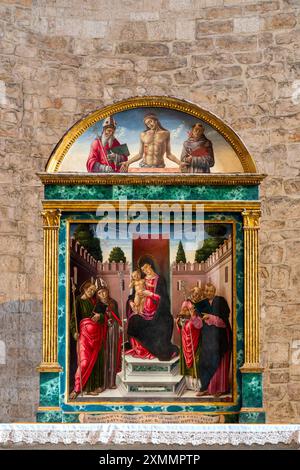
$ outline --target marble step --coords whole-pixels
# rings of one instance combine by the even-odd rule
[[[142,378],[140,375],[130,375],[126,374],[126,378],[124,378],[124,372],[117,373],[117,386],[129,395],[134,394],[134,396],[155,396],[180,396],[186,388],[185,378],[181,375],[177,374],[178,375],[166,374],[164,375],[144,374]]]
[[[129,355],[125,356],[126,371],[128,375],[133,375],[140,374],[144,379],[144,374],[163,375],[170,375],[170,374],[174,376],[179,374],[179,358],[177,357],[172,359],[168,361],[161,361],[156,358],[154,359],[146,359],[136,358]]]

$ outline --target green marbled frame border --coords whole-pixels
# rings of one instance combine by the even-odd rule
[[[150,403],[146,405],[138,405],[134,403],[122,404],[83,404],[75,403],[73,404],[65,403],[66,383],[65,366],[67,358],[66,357],[66,289],[67,281],[66,276],[67,248],[66,244],[67,238],[66,228],[68,219],[76,220],[89,219],[95,220],[95,213],[83,213],[78,211],[78,213],[63,213],[61,221],[61,225],[59,233],[59,261],[58,306],[58,361],[63,367],[63,372],[51,375],[49,372],[48,380],[44,379],[41,383],[41,406],[58,406],[65,412],[118,412],[206,412],[238,411],[240,409],[241,385],[241,377],[238,369],[243,365],[243,242],[242,219],[240,214],[223,212],[215,214],[209,213],[205,213],[205,220],[231,220],[236,222],[236,329],[237,339],[236,344],[237,404],[231,406],[226,404],[209,406],[189,404],[185,405],[184,403],[176,404],[159,405]],[[59,390],[59,397],[56,396]]]
[[[259,194],[259,188],[257,185],[249,186],[230,186],[226,185],[220,186],[211,186],[207,185],[193,186],[160,186],[148,185],[142,186],[130,185],[122,186],[118,185],[110,186],[93,185],[89,186],[81,185],[53,185],[45,185],[45,199],[54,200],[113,200],[125,197],[132,200],[183,200],[228,200],[232,201],[247,200],[258,200]]]

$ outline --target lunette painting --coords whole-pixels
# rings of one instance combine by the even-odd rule
[[[191,174],[212,173],[240,173],[244,171],[240,160],[232,147],[219,132],[206,122],[186,113],[174,109],[162,108],[150,108],[141,107],[119,112],[98,121],[81,134],[68,150],[59,167],[59,172],[108,173],[187,173]]]
[[[104,236],[103,226],[96,221],[70,221],[69,226],[69,295],[68,318],[69,339],[68,344],[68,402],[179,402],[188,403],[217,402],[232,402],[234,389],[233,356],[234,347],[232,337],[234,318],[234,224],[229,221],[199,222],[193,237],[189,236],[181,230],[174,219],[167,231],[162,223],[152,227],[149,234],[148,224],[140,224],[138,234],[127,230],[125,235],[119,225],[114,235]]]

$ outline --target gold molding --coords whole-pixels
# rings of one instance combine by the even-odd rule
[[[244,319],[245,331],[244,336],[245,350],[245,363],[242,369],[244,372],[259,368],[260,361],[259,340],[259,299],[258,250],[258,241],[259,219],[261,215],[261,210],[245,209],[242,212],[243,219],[244,239]]]
[[[147,406],[150,404],[154,406],[169,406],[174,404],[174,398],[167,400],[167,398],[155,401],[133,401],[129,398],[127,402],[120,398],[120,401],[110,401],[107,399],[104,401],[70,401],[69,396],[70,392],[69,385],[70,359],[70,299],[69,295],[70,291],[70,227],[71,223],[97,223],[98,219],[76,219],[68,218],[66,221],[66,243],[67,249],[65,278],[66,280],[66,295],[65,299],[66,305],[66,343],[65,347],[66,355],[65,382],[65,404],[76,406],[86,405],[111,406],[124,406],[128,405],[135,406]],[[184,406],[193,406],[214,407],[219,406],[224,408],[229,407],[236,406],[238,402],[237,373],[237,340],[236,333],[237,329],[236,306],[236,298],[237,294],[236,287],[236,221],[231,219],[224,219],[220,220],[199,220],[198,223],[232,224],[232,244],[233,248],[232,253],[232,322],[233,340],[232,363],[232,400],[228,401],[205,401],[201,402],[196,400],[192,402],[186,401],[178,402]],[[148,412],[137,412],[145,414]],[[182,201],[183,203],[191,201]],[[199,412],[203,414],[208,412]],[[160,201],[163,202],[171,202],[169,201]],[[181,201],[173,201],[177,203]],[[112,203],[116,201],[109,201]],[[133,413],[137,413],[135,410]]]
[[[57,348],[58,350],[57,339],[57,332],[58,314],[57,310],[58,302],[58,233],[60,224],[61,212],[57,207],[52,209],[44,210],[41,213],[43,219],[44,239],[44,278],[43,301],[43,333],[42,356],[42,362],[38,368],[39,372],[60,372],[62,369],[58,363]]]
[[[218,173],[214,174],[170,174],[166,173],[162,174],[129,174],[125,173],[119,174],[100,174],[78,173],[44,173],[36,173],[44,185],[58,184],[63,185],[187,185],[191,186],[206,185],[226,186],[247,185],[259,185],[267,175],[248,173],[222,174]]]
[[[127,200],[127,208],[134,204],[143,204],[149,211],[154,204],[168,205],[177,204],[183,207],[188,205],[192,205],[192,210],[196,210],[197,206],[203,205],[206,212],[237,212],[241,213],[246,206],[250,210],[260,210],[260,201],[245,201],[219,200],[215,201],[199,200],[187,200],[183,201],[173,200],[155,200],[151,201],[139,200]],[[118,209],[120,201],[116,200],[102,200],[43,200],[42,205],[45,210],[52,210],[57,208],[62,212],[75,212],[79,211],[83,212],[88,211],[94,212],[101,208],[102,205],[108,204]],[[120,204],[124,205],[123,199]]]
[[[55,411],[62,412],[62,409],[60,407],[54,406],[39,406],[37,410],[39,412]]]
[[[257,171],[255,163],[242,141],[234,131],[218,117],[194,104],[183,100],[165,96],[148,96],[146,97],[133,97],[105,107],[99,110],[93,112],[76,123],[68,130],[56,146],[47,163],[46,168],[46,172],[57,172],[64,157],[71,146],[86,130],[100,120],[120,112],[141,107],[154,107],[172,109],[191,115],[207,123],[223,136],[232,147],[236,153],[242,165],[245,172],[250,172],[254,173]]]

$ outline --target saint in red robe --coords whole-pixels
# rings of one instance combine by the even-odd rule
[[[92,143],[88,159],[86,165],[88,172],[119,172],[122,163],[127,161],[127,157],[122,155],[118,155],[117,158],[111,159],[109,157],[109,151],[116,147],[120,146],[119,142],[116,138],[110,139],[109,138],[105,144],[102,143],[101,138],[97,137]]]
[[[92,372],[101,348],[104,343],[105,345],[107,330],[107,322],[106,317],[103,325],[93,321],[91,318],[85,318],[80,321],[79,338],[77,344],[78,367],[75,376],[75,384],[74,391],[78,393],[84,388]]]
[[[181,327],[177,326],[178,331],[181,333],[181,340],[182,352],[184,357],[185,363],[187,368],[195,367],[195,357],[198,349],[199,343],[200,331],[203,325],[202,320],[199,316],[196,316],[181,322]],[[192,308],[192,303],[189,301],[185,301],[182,306],[182,308]]]

